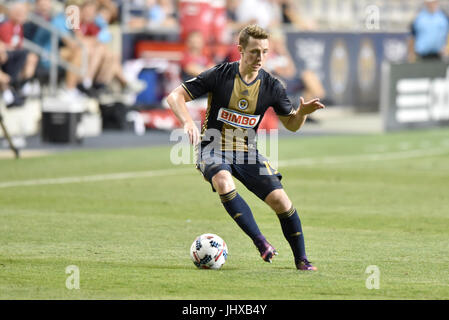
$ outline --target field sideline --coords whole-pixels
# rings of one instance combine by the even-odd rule
[[[36,158],[0,160],[0,299],[444,299],[449,299],[449,236],[449,128],[389,134],[284,138],[279,141],[279,170],[283,175],[284,187],[300,213],[309,257],[319,269],[316,273],[301,273],[295,270],[290,249],[282,234],[278,220],[266,205],[237,183],[238,192],[249,202],[262,231],[279,252],[272,264],[264,263],[251,243],[223,209],[218,198],[192,165],[175,166],[169,162],[170,147],[65,152]],[[210,232],[220,235],[229,245],[229,259],[221,270],[197,270],[189,258],[189,246],[197,235]],[[66,289],[66,267],[70,265],[78,266],[80,273],[80,289]],[[380,272],[379,289],[366,289],[367,266],[377,266]]]

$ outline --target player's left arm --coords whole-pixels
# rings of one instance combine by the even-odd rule
[[[280,121],[283,123],[284,127],[290,131],[295,132],[299,130],[302,127],[306,120],[308,115],[318,110],[326,107],[321,103],[319,97],[306,102],[304,101],[303,97],[300,97],[300,104],[298,109],[289,116],[279,116]]]

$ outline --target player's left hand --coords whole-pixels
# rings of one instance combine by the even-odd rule
[[[303,97],[300,97],[300,105],[298,111],[300,114],[305,115],[310,114],[319,109],[322,109],[326,107],[321,103],[319,98],[316,98],[306,102],[304,101]]]

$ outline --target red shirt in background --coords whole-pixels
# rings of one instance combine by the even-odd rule
[[[80,29],[83,35],[86,36],[98,36],[96,35],[100,32],[100,28],[93,22],[89,22],[91,23],[81,23],[80,25]]]
[[[198,31],[201,32],[206,43],[208,43],[210,39],[212,31],[211,27],[211,23],[213,18],[213,10],[211,6],[210,0],[179,0],[179,11],[180,38],[183,43],[186,40],[189,34],[194,31]]]
[[[231,44],[228,49],[226,57],[228,62],[232,62],[240,60],[241,56],[240,52],[236,44]]]
[[[23,26],[19,24],[14,24],[12,21],[8,20],[0,25],[0,40],[9,46],[15,49],[18,49],[22,47],[22,45],[24,37],[23,30]]]
[[[193,55],[188,52],[185,52],[181,61],[181,68],[184,69],[187,65],[191,63],[195,63],[197,64],[205,67],[205,69],[209,68],[212,63],[212,60],[206,55],[197,56],[199,55]]]

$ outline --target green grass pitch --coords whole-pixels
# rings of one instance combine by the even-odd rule
[[[268,207],[237,182],[237,189],[250,205],[262,231],[279,252],[272,264],[263,262],[253,244],[224,211],[217,196],[192,165],[175,166],[169,161],[170,146],[129,149],[67,152],[36,158],[0,160],[0,299],[449,299],[449,130],[441,129],[374,135],[337,136],[281,138],[279,142],[279,170],[283,175],[284,187],[300,213],[309,257],[318,268],[318,272],[308,273],[295,271],[290,249],[282,234],[278,220]],[[203,233],[217,233],[227,242],[229,250],[228,260],[221,270],[197,270],[189,258],[189,248],[195,237]],[[78,266],[80,289],[66,289],[66,267],[70,265]],[[365,273],[368,266],[377,266],[379,273],[379,289],[368,289],[366,285],[370,273]]]

